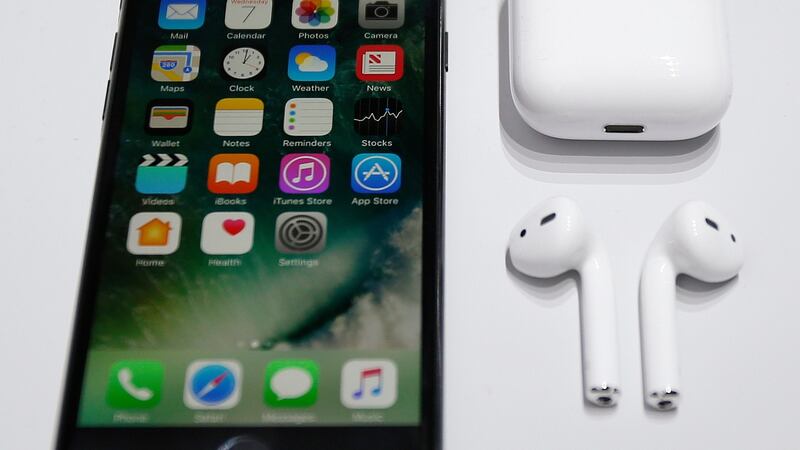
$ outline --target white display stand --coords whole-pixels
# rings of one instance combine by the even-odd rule
[[[705,449],[782,450],[798,447],[796,385],[800,375],[800,299],[797,293],[800,215],[800,75],[800,2],[793,0],[729,0],[728,6],[733,54],[735,91],[732,106],[718,131],[690,142],[664,144],[566,143],[535,134],[517,117],[508,91],[505,5],[502,0],[449,0],[450,70],[448,80],[446,290],[446,366],[445,439],[447,450]],[[3,448],[43,449],[52,447],[98,153],[102,107],[118,6],[114,0],[86,0],[79,2],[9,2],[0,15],[0,52],[7,60],[0,75],[2,156],[0,167],[0,286],[0,384],[7,387],[0,410]],[[609,249],[616,284],[623,396],[618,408],[603,410],[585,405],[582,396],[577,292],[573,277],[528,286],[510,275],[505,265],[505,245],[508,231],[533,204],[554,195],[567,195],[578,201]],[[647,411],[642,402],[637,297],[640,266],[647,247],[665,218],[682,202],[697,198],[710,202],[737,224],[737,236],[747,248],[747,263],[738,281],[718,288],[685,281],[677,304],[683,391],[681,410],[667,414]]]

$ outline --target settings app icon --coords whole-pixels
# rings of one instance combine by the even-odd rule
[[[277,220],[275,244],[278,251],[287,254],[298,254],[319,253],[325,249],[327,238],[327,218],[323,213],[315,212],[288,212],[280,215]]]

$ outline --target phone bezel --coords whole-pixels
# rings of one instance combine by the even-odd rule
[[[118,29],[104,114],[103,133],[91,214],[59,422],[55,445],[56,449],[167,449],[190,448],[194,450],[215,450],[228,439],[239,436],[251,436],[264,442],[269,450],[289,448],[330,449],[333,442],[337,448],[373,450],[378,443],[384,450],[435,450],[441,446],[442,374],[442,320],[444,141],[444,97],[445,53],[444,0],[426,0],[426,36],[425,107],[426,121],[430,124],[425,131],[426,155],[423,207],[423,278],[422,401],[420,426],[320,427],[114,427],[90,428],[77,426],[78,411],[94,313],[94,299],[97,293],[104,232],[107,226],[111,196],[125,101],[125,88],[128,84],[133,45],[129,36],[133,25],[130,12],[137,2],[133,0],[121,0]]]

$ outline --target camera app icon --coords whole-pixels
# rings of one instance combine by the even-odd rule
[[[371,29],[396,29],[404,26],[405,16],[405,0],[359,0],[359,24],[362,28]]]

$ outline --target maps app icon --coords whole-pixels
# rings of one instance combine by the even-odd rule
[[[365,194],[389,194],[397,192],[401,188],[402,170],[402,164],[401,159],[398,155],[392,154],[362,154],[357,156],[353,160],[351,184],[353,192]]]
[[[151,69],[151,76],[154,81],[165,82],[186,82],[193,81],[199,75],[199,71],[201,52],[198,47],[190,45],[165,45],[159,47],[154,51]]]

